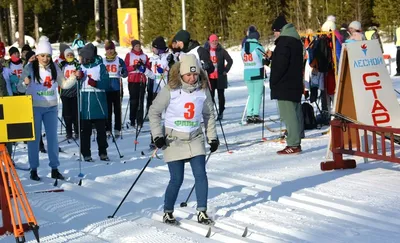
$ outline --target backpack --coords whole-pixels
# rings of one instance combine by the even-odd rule
[[[304,129],[307,130],[316,129],[317,127],[317,123],[315,115],[313,106],[308,103],[309,102],[304,102],[301,106],[303,115],[304,125]]]

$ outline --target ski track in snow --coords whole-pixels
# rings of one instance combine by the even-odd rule
[[[61,193],[27,194],[40,228],[41,242],[144,242],[149,243],[168,242],[398,242],[400,224],[399,165],[377,161],[364,162],[359,157],[357,168],[352,170],[321,172],[319,163],[324,161],[329,135],[320,135],[326,128],[306,132],[306,137],[312,137],[302,141],[303,154],[295,156],[278,156],[275,151],[283,148],[286,144],[270,141],[279,136],[279,132],[264,131],[268,142],[261,142],[261,125],[240,126],[240,121],[247,97],[247,91],[242,79],[242,65],[239,51],[231,52],[234,64],[229,74],[230,86],[226,92],[227,102],[222,123],[229,148],[233,153],[227,153],[219,123],[217,128],[221,143],[218,151],[210,157],[207,169],[209,184],[208,212],[217,222],[210,237],[205,239],[204,228],[196,224],[196,204],[194,192],[186,208],[179,208],[179,203],[185,200],[195,182],[189,165],[185,168],[185,179],[177,200],[175,216],[182,221],[182,227],[166,226],[161,220],[165,189],[169,179],[168,168],[162,160],[154,158],[114,218],[108,218],[114,211],[148,160],[148,156],[141,156],[140,151],[147,150],[150,139],[150,133],[144,133],[139,136],[136,152],[134,151],[135,129],[123,129],[123,138],[116,141],[124,157],[120,158],[111,139],[108,150],[111,161],[108,165],[97,158],[97,144],[92,141],[92,156],[96,161],[92,163],[82,162],[83,181],[81,186],[68,182],[59,181],[59,187],[66,191]],[[60,153],[60,171],[74,182],[79,181],[78,149],[74,141],[59,143],[66,153]],[[54,189],[48,166],[47,154],[40,154],[41,165],[38,172],[44,181],[38,182],[30,181],[28,171],[18,171],[26,192]],[[26,144],[17,144],[15,162],[20,166],[28,167]],[[270,100],[267,84],[265,110],[265,117],[278,117],[276,102]],[[122,109],[125,113],[129,93],[125,83]],[[280,123],[266,120],[265,124],[272,129],[280,130]],[[0,242],[15,242],[13,236],[1,236]],[[388,43],[384,48],[395,56],[396,49]],[[130,50],[118,47],[118,52],[122,58]],[[36,242],[32,233],[26,232],[27,242]],[[393,77],[394,88],[400,87],[400,78]],[[248,234],[246,238],[240,236],[248,226]],[[60,142],[65,134],[65,128],[59,136]],[[104,49],[99,47],[99,53],[104,53]],[[143,129],[148,130],[148,122]]]

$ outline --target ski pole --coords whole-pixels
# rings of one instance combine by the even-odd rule
[[[61,119],[61,118],[58,117],[59,120],[63,127],[66,129],[66,126]],[[75,139],[73,139],[73,140],[78,147],[79,147],[79,145]]]
[[[134,144],[135,144],[134,149],[134,151],[136,151],[138,142],[138,140],[137,140],[141,130],[142,129],[145,118],[144,119],[142,111],[143,109],[143,105],[142,98],[144,101],[144,96],[146,91],[144,88],[144,82],[141,81],[139,89],[139,108],[137,109],[136,116],[136,120],[140,114],[142,116],[141,124],[138,123],[140,122],[137,122],[136,127],[136,134]],[[144,90],[144,92],[142,92],[142,87]],[[141,77],[143,77],[142,75]],[[143,84],[143,88],[142,86]]]
[[[135,146],[135,152],[136,150],[136,146],[138,143],[137,138],[138,140],[138,136],[139,136],[141,131],[143,127],[144,119],[145,121],[147,117],[149,112],[149,110],[148,108],[144,117],[141,125],[139,129],[140,130],[137,130],[135,141],[134,140]],[[160,82],[158,83],[156,91],[158,91],[162,80],[163,81],[164,81],[165,84],[164,76],[162,76]]]
[[[192,187],[190,192],[185,202],[182,202],[180,205],[180,207],[186,207],[189,200],[194,190],[195,186],[195,185],[194,183],[193,187]],[[210,151],[209,155],[208,155],[205,163],[207,164],[209,159],[211,155],[211,153]]]
[[[62,132],[63,128],[62,130],[63,126],[63,123],[61,119],[59,118],[58,118],[60,122],[61,126],[60,127],[60,135],[62,135]]]
[[[81,113],[80,115],[81,109],[81,93],[79,85],[79,82],[77,82],[77,108],[78,128],[79,144],[82,144],[81,135]],[[79,172],[78,177],[84,178],[84,174],[82,172],[82,166],[81,168],[82,158],[81,148],[79,145]]]
[[[122,126],[126,125],[125,124],[127,115],[128,109],[130,105],[130,98],[129,98],[126,109],[123,121]],[[128,128],[127,124],[126,127]],[[122,107],[122,104],[121,105]]]
[[[115,214],[116,214],[123,203],[124,202],[131,191],[141,176],[151,161],[155,156],[158,150],[158,148],[157,148],[150,157],[145,165],[135,180],[118,206],[112,215],[108,216],[108,218],[114,218]]]
[[[263,111],[262,115],[263,113],[262,129],[262,140],[264,141],[268,140],[264,137],[264,133],[265,127],[264,128],[265,118],[265,85],[263,82],[263,98],[262,96],[263,102]]]
[[[122,80],[120,77],[120,120],[122,123],[122,109],[123,93],[123,89]],[[120,138],[123,139],[123,130],[122,132],[123,125],[121,124]]]
[[[249,100],[249,96],[248,95],[245,107],[243,111],[241,121],[241,125],[245,124],[244,123],[244,118],[246,113]]]
[[[117,144],[116,140],[113,133],[111,132],[110,132],[113,139],[113,141],[115,145],[120,158],[123,158],[124,156],[125,155],[121,155],[120,151]]]
[[[221,120],[219,119],[218,119],[221,129],[224,139],[226,147],[228,153],[233,153],[233,151],[229,150],[228,144],[226,140],[226,138],[222,124]],[[216,104],[215,101],[214,97],[212,95],[212,101],[214,104],[217,114],[219,114],[219,112]],[[208,81],[208,87],[211,95],[211,84],[209,80]]]

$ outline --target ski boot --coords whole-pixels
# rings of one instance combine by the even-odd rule
[[[110,161],[109,157],[105,154],[100,154],[100,160],[105,161]]]
[[[30,173],[30,179],[35,181],[39,181],[41,180],[37,173],[37,170],[31,170]]]
[[[207,211],[200,211],[198,214],[197,218],[198,222],[198,223],[206,225],[213,225],[214,223],[214,221],[210,218],[208,216],[206,212]]]
[[[51,174],[51,178],[55,179],[64,180],[65,180],[64,176],[57,170],[59,169],[52,169]]]
[[[167,212],[169,213],[165,213],[163,217],[163,222],[170,225],[176,225],[180,224],[178,222],[173,215],[173,213],[171,212]]]

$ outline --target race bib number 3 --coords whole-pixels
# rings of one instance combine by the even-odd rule
[[[195,113],[195,107],[194,103],[190,102],[189,102],[184,105],[185,110],[186,108],[187,110],[188,111],[184,113],[184,118],[188,120],[192,119],[194,117]]]

